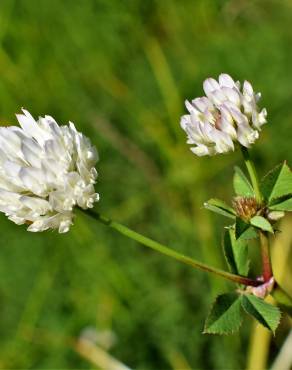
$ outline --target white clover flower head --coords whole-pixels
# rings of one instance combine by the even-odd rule
[[[72,224],[74,206],[78,206],[84,209],[91,208],[100,197],[95,191],[94,186],[97,177],[97,173],[94,167],[98,159],[97,151],[91,144],[88,138],[76,130],[74,124],[70,121],[68,126],[59,126],[51,116],[40,117],[37,122],[29,112],[23,109],[23,114],[16,115],[21,127],[12,126],[8,127],[0,127],[0,209],[9,219],[17,224],[28,224],[28,230],[34,232],[43,231],[49,229],[58,229],[61,234],[67,232]]]
[[[265,108],[259,111],[257,104],[260,98],[260,93],[254,93],[252,86],[249,82],[244,81],[242,88],[239,81],[235,82],[228,74],[221,74],[218,81],[212,78],[206,79],[203,84],[203,88],[206,95],[185,103],[189,114],[182,116],[180,123],[188,138],[187,143],[195,146],[190,148],[197,156],[212,155],[233,151],[237,142],[243,146],[248,148],[254,143],[259,136],[259,132],[262,125],[266,123],[267,112]]]

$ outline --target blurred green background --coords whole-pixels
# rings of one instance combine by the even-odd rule
[[[17,123],[14,114],[25,106],[34,116],[50,114],[62,125],[71,120],[97,145],[100,156],[97,190],[102,197],[97,209],[109,216],[184,253],[221,268],[225,267],[220,245],[221,233],[224,222],[201,208],[203,201],[215,195],[230,202],[233,165],[242,163],[239,153],[211,158],[196,158],[185,144],[186,136],[179,126],[179,119],[184,110],[184,99],[202,95],[202,80],[226,71],[238,80],[248,79],[263,96],[261,105],[268,108],[268,122],[252,152],[262,174],[283,159],[292,160],[291,144],[292,136],[292,2],[287,0],[225,0],[146,0],[75,0],[0,0],[0,120],[2,125]],[[241,369],[246,366],[251,321],[246,320],[239,335],[228,337],[202,335],[204,319],[214,297],[229,288],[228,284],[145,249],[80,214],[70,232],[64,236],[53,232],[34,234],[0,216],[1,243],[0,252],[0,367],[4,369],[87,369],[102,366],[93,364],[75,343],[80,335],[91,332],[99,338],[97,345],[106,347],[111,355],[133,369]],[[267,360],[271,362],[281,346],[281,340],[273,340]],[[289,290],[288,278],[284,283]]]

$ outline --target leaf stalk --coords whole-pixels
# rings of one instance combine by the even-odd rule
[[[233,274],[217,268],[208,265],[198,261],[190,257],[184,255],[168,247],[149,238],[144,236],[137,232],[132,230],[127,227],[104,216],[98,213],[91,210],[82,210],[85,214],[122,234],[127,237],[134,240],[143,245],[162,254],[172,258],[183,263],[191,266],[195,268],[203,271],[212,273],[225,279],[233,282],[238,284],[242,284],[248,286],[258,286],[262,283],[256,280],[239,275]]]

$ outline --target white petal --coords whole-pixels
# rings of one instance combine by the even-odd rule
[[[24,110],[22,110],[24,114],[16,114],[16,116],[18,120],[21,127],[27,136],[36,139],[41,143],[44,141],[43,132],[39,127],[39,126],[32,116],[29,112],[23,109]]]
[[[254,93],[253,90],[252,86],[248,81],[244,81],[243,88],[243,94],[250,95],[248,96],[253,96]]]
[[[23,196],[20,198],[20,202],[24,205],[32,210],[33,210],[40,214],[40,215],[45,214],[51,210],[51,208],[50,204],[47,200],[35,197],[27,196]]]
[[[200,146],[192,147],[190,148],[192,152],[198,156],[201,156],[210,155],[210,150],[207,146],[203,145],[198,145]]]
[[[211,110],[215,108],[214,107],[212,103],[208,98],[204,97],[200,97],[193,100],[192,101],[193,106],[194,106],[201,112],[203,112],[207,110]]]
[[[216,80],[212,78],[207,78],[203,83],[203,88],[205,93],[209,98],[210,93],[211,93],[216,90],[220,89],[220,85],[219,84]]]
[[[235,83],[233,79],[232,79],[230,75],[226,74],[220,74],[219,79],[219,83],[221,86],[230,87],[228,88],[233,88],[235,87]]]
[[[235,90],[228,87],[222,87],[222,89],[221,89],[227,99],[228,100],[237,106],[241,105],[240,104],[240,98],[239,93]]]
[[[23,184],[26,189],[31,192],[37,195],[42,197],[47,195],[48,190],[47,186],[45,182],[45,178],[42,170],[40,169],[35,168],[31,167],[26,167],[28,168],[22,168],[19,172],[19,177]]]
[[[185,100],[185,105],[187,109],[189,112],[190,113],[200,114],[199,113],[199,111],[187,100]]]

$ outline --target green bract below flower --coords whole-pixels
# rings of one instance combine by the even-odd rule
[[[248,81],[244,81],[242,88],[239,81],[235,82],[228,74],[221,74],[218,81],[210,77],[204,81],[203,86],[206,96],[197,98],[190,102],[186,100],[186,108],[190,113],[181,117],[181,126],[188,136],[187,144],[196,145],[190,148],[197,156],[214,155],[234,151],[235,143],[239,143],[248,149],[257,139],[262,125],[266,123],[266,118],[267,114],[266,109],[259,110],[257,104],[262,94],[258,93],[254,93],[252,86]]]

